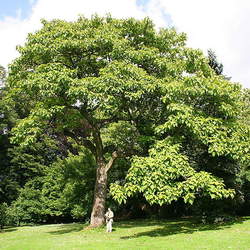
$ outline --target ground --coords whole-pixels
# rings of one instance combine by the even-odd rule
[[[192,219],[168,220],[161,221],[147,220],[137,220],[124,222],[114,223],[114,232],[110,233],[105,233],[105,228],[91,229],[82,229],[87,226],[79,223],[67,224],[59,224],[35,226],[29,226],[5,228],[0,234],[0,249],[33,250],[54,250],[58,249],[60,250],[93,249],[97,250],[102,249],[165,249],[178,250],[199,249],[223,250],[221,249],[250,250],[250,217],[245,217],[229,223],[216,225],[206,225],[196,222]]]

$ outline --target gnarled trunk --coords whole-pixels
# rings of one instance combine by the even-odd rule
[[[95,130],[93,134],[94,140],[95,140],[95,144],[96,152],[95,152],[97,167],[96,176],[96,180],[94,194],[94,198],[91,216],[90,226],[93,227],[97,227],[103,225],[105,221],[105,207],[107,191],[107,173],[108,171],[112,166],[115,160],[118,156],[117,152],[113,152],[111,158],[107,164],[105,162],[102,142],[99,130]]]
[[[104,217],[105,211],[105,206],[107,191],[107,176],[108,170],[112,167],[114,162],[118,157],[118,156],[117,151],[113,152],[111,158],[107,164],[106,165],[103,156],[97,157],[97,166],[98,164],[96,175],[96,179],[94,195],[94,199],[92,211],[91,215],[91,219],[90,226],[93,227],[97,227],[102,225],[105,221],[105,215]]]
[[[106,167],[104,161],[97,161],[98,166],[96,174],[96,179],[94,195],[94,199],[92,211],[91,215],[91,219],[90,226],[93,227],[97,227],[102,225],[105,221],[105,216],[104,218],[105,210],[105,206],[107,190],[107,172]]]

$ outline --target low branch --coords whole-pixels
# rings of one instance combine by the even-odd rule
[[[108,172],[108,170],[112,167],[115,160],[119,157],[117,151],[114,151],[112,154],[111,158],[107,164],[106,167],[106,172]]]

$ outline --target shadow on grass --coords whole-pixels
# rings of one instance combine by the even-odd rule
[[[120,237],[120,239],[129,239],[141,237],[145,236],[152,237],[160,237],[172,235],[177,234],[191,234],[199,231],[218,230],[227,228],[231,227],[231,225],[243,223],[246,219],[245,218],[241,218],[230,222],[229,222],[221,224],[203,224],[196,222],[198,221],[188,219],[184,219],[173,221],[174,220],[168,221],[153,221],[137,222],[138,224],[137,225],[135,220],[134,222],[130,222],[119,225],[119,227],[124,228],[139,227],[156,226],[158,227],[149,231],[148,231],[137,233],[133,235],[125,236]]]
[[[17,231],[17,229],[15,228],[6,228],[8,229],[4,229],[3,232],[10,232]]]
[[[83,230],[84,226],[83,224],[77,223],[75,223],[71,224],[73,223],[69,224],[58,225],[59,227],[59,229],[55,231],[47,232],[50,234],[55,235],[68,234],[66,233],[78,232],[82,230]]]
[[[166,224],[167,222],[167,220],[160,220],[162,221],[147,219],[137,219],[135,220],[120,222],[115,223],[116,226],[120,228],[130,228],[139,227],[162,226]],[[178,220],[171,220],[171,222],[180,223],[182,223],[182,221]]]
[[[6,226],[2,229],[0,229],[0,233],[9,232],[17,231],[18,229],[16,227],[10,226]]]

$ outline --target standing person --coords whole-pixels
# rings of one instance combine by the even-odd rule
[[[110,208],[108,208],[108,210],[105,215],[106,219],[107,228],[107,232],[112,232],[112,226],[114,214]]]

